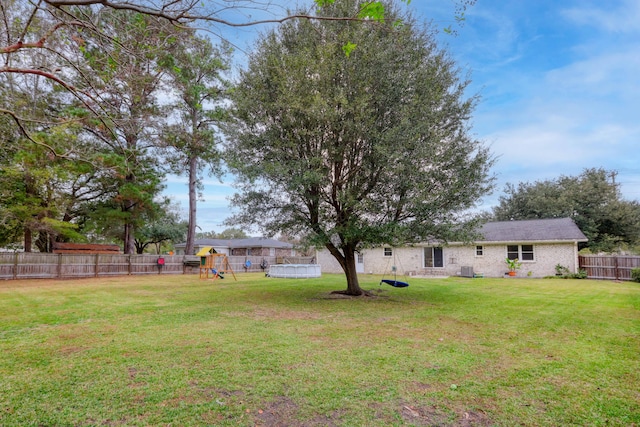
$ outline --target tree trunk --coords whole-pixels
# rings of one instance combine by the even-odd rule
[[[29,227],[25,227],[24,230],[24,252],[28,252],[28,253],[32,252],[32,231]]]
[[[196,186],[197,178],[197,157],[192,157],[189,161],[189,186],[188,190],[189,194],[189,213],[187,237],[185,249],[185,255],[195,255],[195,250],[194,252],[196,225],[196,214],[197,192]]]
[[[133,225],[128,220],[124,226],[124,254],[135,254],[136,252]]]
[[[347,295],[361,296],[367,293],[360,287],[358,278],[356,270],[355,253],[354,251],[350,251],[345,254],[345,261],[343,267],[347,281],[347,289],[344,293]]]
[[[359,296],[368,294],[360,287],[356,269],[355,247],[350,246],[343,249],[344,254],[333,245],[330,242],[326,247],[339,263],[345,273],[345,276],[347,280],[347,289],[344,291],[336,291],[333,293],[345,294],[343,295]]]

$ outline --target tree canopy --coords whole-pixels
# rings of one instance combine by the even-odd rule
[[[214,42],[224,38],[222,29],[310,19],[337,23],[362,22],[372,27],[390,17],[381,1],[364,1],[347,15],[314,15],[304,11],[292,13],[279,3],[250,0],[212,1],[180,0],[45,0],[34,2],[4,0],[0,2],[0,159],[3,200],[0,206],[0,245],[25,240],[25,250],[30,250],[32,239],[40,250],[47,250],[54,239],[115,239],[123,241],[125,253],[136,251],[138,230],[160,207],[157,200],[168,166],[180,165],[180,171],[189,174],[190,198],[194,203],[201,172],[207,169],[219,171],[219,160],[213,123],[220,118],[220,106],[211,109],[210,99],[221,94],[220,87],[215,87],[216,71],[227,67],[227,48],[208,49],[194,37],[197,28],[209,32]],[[191,140],[176,137],[180,134],[176,121],[170,122],[162,101],[169,89],[182,90],[185,110],[191,114]],[[191,70],[210,67],[209,83],[203,84]],[[202,48],[197,55],[212,55],[200,64],[190,62],[189,53],[196,51],[194,44]],[[343,54],[359,49],[357,39],[343,41]],[[190,240],[195,235],[195,203],[191,204]],[[316,0],[310,4],[335,6],[344,0]],[[458,14],[471,2],[458,1]],[[168,146],[175,148],[171,156],[159,149]],[[257,11],[260,18],[253,19],[247,11]]]
[[[188,176],[189,200],[188,229],[185,250],[185,254],[193,254],[196,229],[197,194],[203,189],[202,178],[205,169],[217,176],[221,175],[222,163],[219,143],[221,137],[218,126],[227,116],[225,107],[226,93],[231,84],[222,76],[229,68],[230,49],[225,44],[219,48],[212,45],[210,41],[201,37],[195,36],[182,40],[180,50],[176,52],[169,66],[170,74],[170,81],[176,100],[170,104],[169,109],[172,113],[170,122],[162,128],[162,139],[168,160],[174,173]]]
[[[520,183],[516,186],[508,183],[499,201],[499,205],[493,208],[493,214],[496,220],[512,220],[562,217],[571,217],[590,241],[584,245],[594,252],[609,252],[640,245],[640,202],[623,200],[620,191],[620,184],[616,182],[616,172],[598,168],[587,168],[578,176],[561,176],[557,179],[541,181]]]
[[[401,16],[393,4],[384,2],[387,21],[373,26],[358,22],[340,23],[330,20],[304,20],[287,22],[264,37],[258,44],[232,95],[237,120],[229,129],[228,164],[239,179],[239,192],[232,202],[240,210],[233,223],[248,226],[258,224],[269,235],[280,233],[307,235],[316,245],[326,247],[339,263],[347,275],[347,294],[362,295],[355,270],[355,252],[369,245],[410,243],[429,238],[464,239],[470,236],[473,224],[464,222],[465,214],[493,185],[489,170],[493,161],[488,149],[469,134],[469,119],[478,98],[465,98],[464,91],[468,83],[446,52],[438,47],[431,34],[420,29],[410,16]],[[349,0],[318,7],[318,16],[351,16],[359,6],[355,1]],[[348,40],[359,40],[357,49],[345,56],[344,45]]]

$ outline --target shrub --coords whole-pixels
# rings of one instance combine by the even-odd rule
[[[581,269],[576,273],[572,273],[566,274],[560,277],[567,279],[586,279],[588,278],[587,271],[583,269]]]
[[[562,264],[557,264],[555,267],[556,275],[561,276],[567,275],[570,274],[570,270],[566,267],[561,265]]]
[[[639,267],[631,270],[631,278],[636,282],[640,282],[640,267]]]

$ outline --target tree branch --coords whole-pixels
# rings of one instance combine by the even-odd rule
[[[166,11],[167,7],[179,3],[179,0],[175,0],[168,3],[159,8],[153,8],[138,4],[125,1],[123,2],[115,2],[107,0],[43,0],[48,4],[57,8],[68,6],[82,6],[99,5],[110,8],[122,10],[127,10],[166,19],[171,22],[178,23],[185,21],[206,21],[237,28],[242,27],[256,26],[266,24],[280,24],[290,20],[301,19],[331,21],[366,21],[370,22],[370,20],[356,17],[325,17],[306,14],[294,14],[279,18],[268,19],[243,22],[235,22],[210,15],[192,14],[189,12],[194,9],[196,2],[191,2],[185,7],[177,10],[173,13]]]

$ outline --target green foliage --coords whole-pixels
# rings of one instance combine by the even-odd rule
[[[515,271],[521,268],[522,264],[516,257],[516,259],[512,259],[506,258],[505,261],[510,272],[511,271]]]
[[[385,18],[385,5],[381,2],[370,2],[363,4],[357,16],[362,19],[371,19],[377,22],[384,22]]]
[[[21,139],[12,140],[6,139],[0,150],[0,198],[3,202],[0,206],[0,218],[3,227],[0,233],[0,246],[24,241],[25,251],[31,251],[34,243],[41,252],[51,251],[51,243],[57,240],[82,239],[80,227],[77,221],[77,210],[84,199],[91,197],[92,193],[91,178],[95,172],[93,166],[86,162],[78,162],[71,158],[56,157],[55,152],[71,152],[74,145],[82,145],[78,141],[78,127],[73,121],[49,127],[47,131],[33,132],[33,137],[39,144]]]
[[[564,276],[570,273],[570,271],[567,267],[560,265],[562,264],[557,264],[555,267],[556,275]]]
[[[101,172],[100,181],[104,186],[102,198],[96,202],[94,208],[85,210],[87,223],[100,235],[124,240],[124,253],[132,253],[136,250],[135,243],[136,229],[145,225],[148,219],[154,217],[160,209],[155,200],[162,189],[162,178],[168,169],[158,156],[158,133],[165,115],[158,102],[158,91],[172,63],[171,53],[176,47],[178,29],[166,21],[146,14],[134,13],[108,8],[95,16],[89,11],[100,31],[87,34],[84,38],[85,45],[92,47],[85,50],[86,65],[94,71],[78,82],[78,86],[89,91],[101,88],[100,94],[102,115],[96,120],[84,122],[88,137],[93,142],[98,164],[104,168]]]
[[[290,21],[262,39],[232,96],[237,121],[228,128],[228,164],[239,178],[240,193],[232,200],[239,212],[233,223],[250,227],[258,223],[268,236],[283,233],[309,236],[315,245],[327,247],[339,260],[349,277],[354,252],[361,247],[379,244],[401,244],[431,238],[464,240],[473,228],[473,224],[463,224],[462,212],[471,207],[492,186],[489,171],[493,159],[487,149],[468,134],[468,121],[477,98],[466,99],[464,94],[468,81],[460,79],[456,65],[415,22],[405,18],[405,25],[399,27],[392,24],[400,13],[385,2],[386,22],[374,25],[358,22],[347,25],[333,21]],[[327,16],[349,16],[356,4],[352,1],[340,1],[321,10]],[[342,48],[346,40],[359,40],[358,48],[347,59]],[[350,284],[358,278],[347,277]]]
[[[578,273],[571,274],[569,278],[576,279],[587,279],[588,277],[587,271],[583,269],[579,269]]]
[[[351,53],[356,47],[358,45],[349,42],[344,45],[343,46],[342,48],[344,52],[347,57],[350,57]]]
[[[505,187],[505,195],[500,197],[498,206],[493,209],[494,219],[499,220],[514,220],[561,217],[571,217],[589,240],[587,246],[592,253],[616,251],[624,245],[634,246],[640,242],[640,203],[636,201],[627,201],[622,199],[618,183],[615,180],[616,172],[601,169],[585,169],[578,177],[562,176],[556,179],[531,183],[521,183],[516,187],[510,183]]]
[[[177,43],[170,62],[166,65],[177,100],[171,105],[173,113],[172,117],[162,130],[163,152],[174,173],[188,177],[189,215],[185,252],[189,254],[193,253],[196,228],[197,194],[203,187],[203,176],[205,171],[219,177],[222,172],[219,127],[227,118],[226,93],[230,86],[223,74],[229,69],[231,52],[230,47],[224,44],[218,47],[213,46],[210,41],[189,33]]]
[[[635,268],[631,270],[631,277],[634,281],[639,282],[640,282],[640,266],[639,268]]]
[[[149,246],[154,245],[156,254],[160,254],[162,245],[172,244],[183,242],[186,236],[188,224],[181,220],[178,207],[171,204],[169,200],[165,200],[157,203],[158,209],[136,228],[135,240],[136,252],[140,255],[147,250]]]
[[[241,239],[250,237],[241,229],[237,228],[228,228],[217,234],[215,238],[222,239]]]

